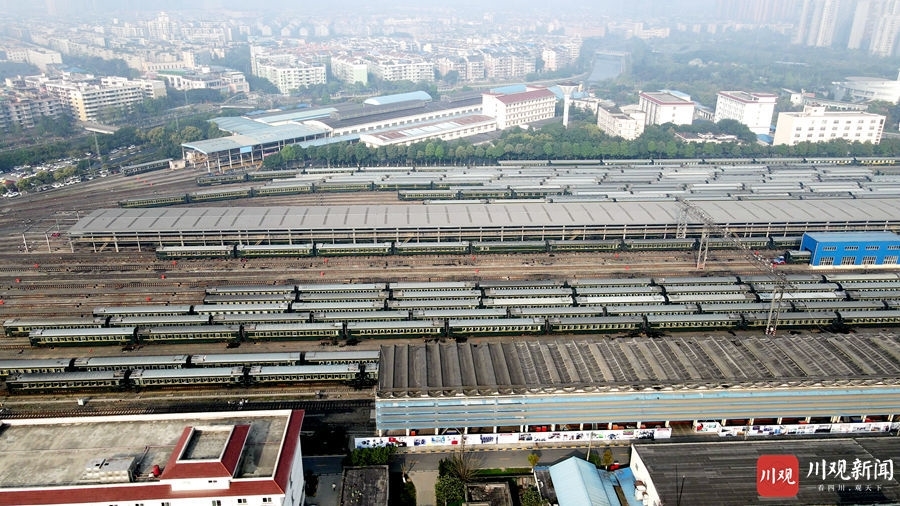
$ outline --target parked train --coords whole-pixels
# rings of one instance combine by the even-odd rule
[[[611,305],[501,307],[486,308],[428,309],[358,312],[357,315],[320,313],[302,316],[316,321],[296,323],[219,323],[206,325],[162,327],[119,327],[80,329],[33,329],[28,338],[32,346],[87,346],[110,345],[129,347],[159,343],[184,343],[217,342],[233,344],[278,340],[359,341],[365,339],[417,339],[464,338],[480,336],[564,334],[589,333],[630,333],[652,335],[661,332],[679,330],[711,330],[750,329],[765,325],[770,307],[769,302],[737,302],[726,293],[721,299],[707,303],[685,302],[677,304],[653,303],[654,299],[646,297],[646,303]],[[782,301],[779,325],[786,328],[828,327],[836,329],[860,326],[892,326],[900,324],[900,305],[883,301],[829,301],[813,300]]]
[[[331,340],[389,336],[404,337],[439,337],[454,336],[452,320],[482,319],[598,317],[732,313],[737,314],[767,313],[776,291],[775,280],[766,274],[737,276],[625,278],[521,281],[513,280],[245,285],[208,287],[203,304],[155,304],[96,307],[88,318],[14,318],[3,321],[5,334],[12,337],[28,336],[33,346],[48,346],[104,344],[125,346],[163,342],[253,342],[265,340]],[[785,279],[789,284],[781,297],[784,312],[823,311],[842,314],[827,316],[836,323],[863,324],[845,316],[850,311],[879,311],[879,319],[892,317],[888,311],[900,309],[900,274],[886,272],[865,274],[834,273],[822,274],[786,274]],[[873,325],[895,323],[888,320],[872,321]],[[497,328],[498,333],[518,330]]]
[[[318,243],[262,245],[229,244],[184,246],[159,246],[156,251],[157,257],[162,260],[202,258],[252,258],[354,256],[419,255],[452,255],[528,253],[590,252],[644,251],[693,251],[699,247],[699,238],[664,238],[660,239],[539,240],[509,241],[480,241],[410,242],[391,241],[370,243]],[[741,241],[747,248],[774,250],[780,255],[796,263],[804,256],[799,250],[801,237],[765,237],[745,238]],[[733,243],[727,239],[711,238],[708,243],[710,249],[733,249]]]
[[[377,380],[379,351],[375,350],[346,352],[297,352],[230,354],[206,354],[202,355],[81,357],[58,359],[0,360],[0,375],[9,393],[116,390],[158,388],[176,388],[222,386],[241,387],[330,383],[338,382],[358,387],[372,386]]]
[[[568,187],[549,184],[482,186],[483,181],[471,187],[465,182],[428,177],[435,168],[397,167],[376,167],[316,168],[310,167],[295,170],[239,172],[199,176],[196,181],[199,186],[252,183],[248,186],[130,199],[119,202],[120,207],[133,208],[158,207],[182,204],[267,196],[332,192],[377,191],[398,191],[400,200],[437,200],[540,199],[569,196],[575,193]],[[499,161],[500,167],[536,168],[543,166],[556,168],[616,166],[649,167],[687,167],[705,165],[729,166],[752,165],[776,167],[828,165],[887,166],[898,165],[898,157],[825,157],[811,158],[797,157],[760,159],[750,158],[647,159],[595,160],[521,160]],[[168,159],[125,168],[122,173],[138,173],[167,165]],[[409,177],[378,179],[355,176],[389,171],[403,172]],[[344,175],[333,180],[322,180],[336,175]],[[255,182],[265,182],[262,186],[251,185]]]

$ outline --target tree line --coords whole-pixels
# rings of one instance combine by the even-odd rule
[[[536,130],[515,128],[504,131],[495,141],[476,145],[464,139],[451,141],[431,140],[414,143],[408,146],[396,145],[370,147],[358,142],[346,142],[306,148],[295,145],[286,147],[279,152],[264,158],[263,166],[269,170],[307,166],[426,165],[473,165],[494,164],[502,160],[549,160],[720,158],[892,156],[900,155],[900,139],[884,138],[879,145],[841,140],[818,143],[803,142],[795,146],[773,146],[739,140],[732,142],[683,142],[675,136],[680,131],[696,130],[695,126],[681,129],[672,125],[648,126],[641,137],[632,142],[607,136],[594,124],[587,122],[571,123],[567,130],[557,123]]]

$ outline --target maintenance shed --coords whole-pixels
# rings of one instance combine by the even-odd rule
[[[900,256],[900,236],[894,233],[885,231],[871,231],[869,232],[808,232],[803,235],[801,242],[800,250],[811,252],[810,266],[821,267],[885,266],[896,267]]]
[[[900,486],[894,476],[893,461],[900,453],[900,439],[885,437],[860,437],[769,441],[747,441],[635,444],[629,461],[636,481],[635,490],[622,490],[625,494],[634,497],[640,494],[644,505],[689,504],[695,506],[722,506],[766,503],[773,504],[898,504],[900,500]],[[760,492],[773,480],[767,475],[774,466],[776,472],[786,470],[781,476],[775,475],[776,489],[790,481],[796,484],[796,490],[784,489],[785,497],[764,496]],[[793,466],[781,467],[785,457],[794,457]],[[791,478],[783,479],[786,474],[793,474]]]
[[[414,431],[421,435],[455,428],[460,434],[522,432],[534,425],[548,426],[551,432],[565,426],[576,428],[655,425],[668,426],[670,422],[720,421],[722,426],[762,423],[763,418],[781,425],[790,417],[808,423],[820,418],[832,424],[847,416],[893,421],[900,403],[900,336],[881,334],[824,335],[814,334],[781,338],[748,336],[739,340],[714,336],[672,336],[666,339],[618,338],[561,339],[550,341],[521,338],[514,342],[382,345],[379,378],[375,402],[376,425],[381,436],[387,431]]]

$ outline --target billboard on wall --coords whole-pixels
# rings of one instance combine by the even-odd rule
[[[638,439],[667,439],[671,437],[671,428],[662,428],[649,429],[602,430],[594,431],[553,431],[510,433],[502,433],[455,435],[429,435],[356,438],[355,443],[355,448],[363,448],[390,445],[406,447],[450,446],[464,444],[468,446],[503,445],[514,445],[531,446],[537,443],[582,443]]]
[[[250,153],[252,152],[252,146],[244,146],[240,148],[240,152],[241,154]]]
[[[593,431],[552,431],[509,433],[470,434],[464,435],[456,434],[355,438],[355,448],[366,448],[393,445],[401,447],[433,447],[463,445],[470,446],[517,445],[527,448],[539,443],[575,444],[584,445],[620,440],[641,440],[668,439],[672,437],[672,428],[663,427],[650,429],[599,430]],[[722,437],[735,436],[769,436],[834,433],[858,433],[887,432],[893,429],[900,430],[900,422],[837,423],[831,424],[758,425],[746,426],[724,426],[714,421],[705,421],[697,424],[693,429],[697,432],[713,432]]]

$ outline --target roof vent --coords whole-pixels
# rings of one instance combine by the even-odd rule
[[[136,465],[136,458],[132,456],[126,457],[99,458],[90,460],[86,466],[79,481],[86,482],[113,483],[127,483],[133,481],[134,470]]]

